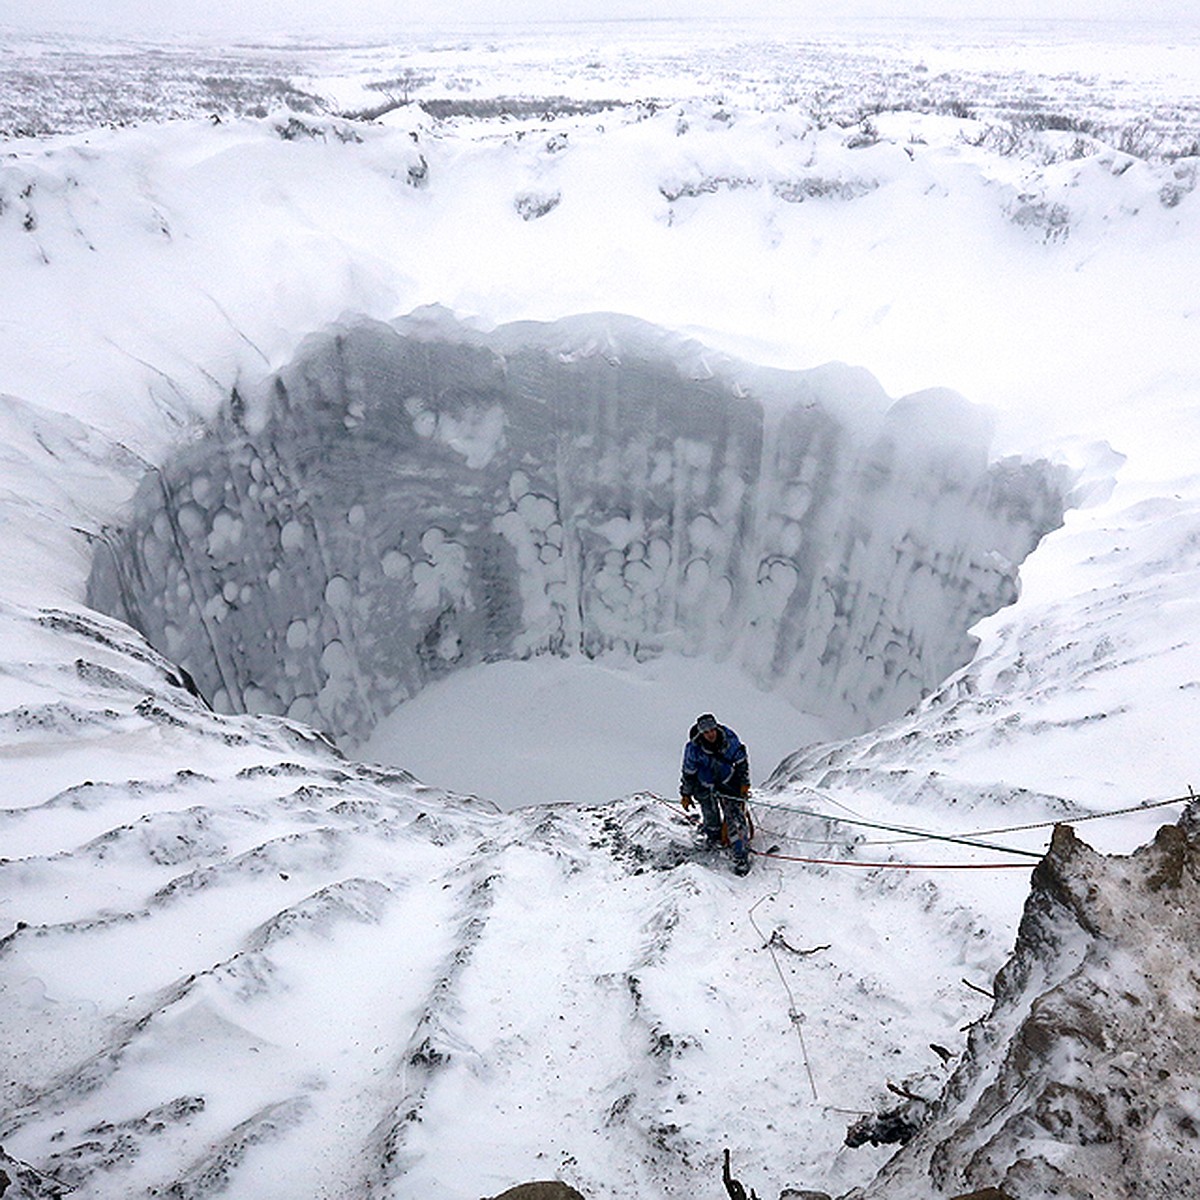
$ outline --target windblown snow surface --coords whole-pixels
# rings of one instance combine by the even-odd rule
[[[1142,850],[1188,794],[1200,708],[1200,337],[1196,31],[874,29],[830,34],[615,26],[566,32],[227,48],[5,36],[9,137],[0,156],[0,552],[0,1033],[3,1161],[13,1196],[484,1197],[524,1180],[560,1178],[591,1198],[720,1195],[722,1151],[762,1198],[801,1188],[915,1200],[998,1186],[1011,1198],[1173,1196],[1197,1173],[1195,814]],[[746,879],[692,848],[694,825],[672,801],[686,723],[711,708],[750,744],[758,856]],[[846,1146],[846,1128],[891,1129],[925,1125],[874,1184],[894,1145]]]

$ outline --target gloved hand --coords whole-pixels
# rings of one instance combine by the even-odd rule
[[[750,784],[743,784],[740,790],[740,794],[743,799],[748,798],[750,791]]]
[[[681,793],[680,800],[682,806],[685,811],[689,810],[692,804],[692,798],[689,794]]]

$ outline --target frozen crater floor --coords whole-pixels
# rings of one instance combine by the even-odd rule
[[[800,712],[779,696],[759,690],[735,665],[670,653],[644,663],[610,653],[594,660],[548,656],[471,666],[431,684],[380,722],[366,742],[353,748],[354,756],[369,762],[403,763],[419,777],[461,793],[478,793],[507,809],[534,803],[568,802],[594,804],[646,790],[675,795],[684,738],[698,711],[716,706],[750,741],[752,779],[760,783],[793,748],[825,740],[828,726],[819,718]]]

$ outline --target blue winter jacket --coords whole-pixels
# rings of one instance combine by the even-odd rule
[[[740,796],[743,786],[749,786],[748,754],[734,730],[722,725],[718,727],[720,735],[711,747],[693,726],[684,750],[681,780],[681,793],[689,795],[713,791],[732,796]]]

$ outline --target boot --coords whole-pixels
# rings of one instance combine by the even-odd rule
[[[734,842],[731,848],[733,861],[733,871],[735,875],[744,876],[750,871],[750,861],[748,849],[745,843],[739,840]]]

